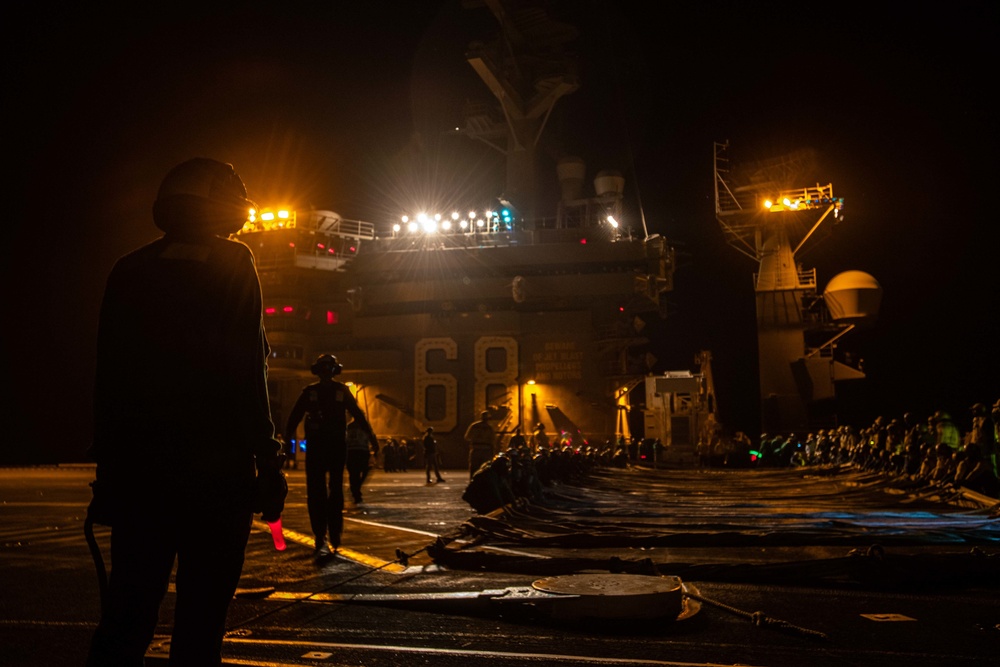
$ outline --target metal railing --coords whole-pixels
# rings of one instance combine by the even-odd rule
[[[778,284],[772,289],[800,289],[807,290],[816,288],[817,284],[816,269],[797,269],[794,274],[797,282],[793,285],[789,284]],[[753,282],[755,289],[760,289],[760,273],[755,272],[753,275]]]

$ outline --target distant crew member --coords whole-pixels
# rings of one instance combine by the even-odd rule
[[[444,482],[445,480],[440,473],[437,448],[437,443],[433,435],[433,427],[428,427],[423,438],[423,447],[426,475],[426,480],[428,484],[432,483],[431,476],[432,469],[436,477],[436,482]]]
[[[372,447],[370,443],[369,433],[359,420],[354,419],[347,426],[346,438],[347,450],[346,468],[348,475],[348,484],[355,505],[361,504],[363,500],[362,487],[372,467],[371,460],[373,456],[378,457],[378,446]]]
[[[383,460],[383,468],[384,472],[398,472],[398,464],[397,460],[400,449],[400,444],[394,438],[390,438],[382,450]]]
[[[972,426],[967,436],[968,442],[977,444],[983,459],[993,470],[996,475],[996,457],[997,445],[995,427],[985,405],[981,403],[975,403],[970,409],[972,416]]]
[[[521,431],[521,427],[517,426],[508,444],[508,448],[516,450],[515,451],[523,449],[527,447],[527,441]]]
[[[942,411],[936,411],[932,417],[936,439],[936,444],[944,444],[951,448],[952,452],[958,452],[962,450],[962,439],[959,429],[952,419],[949,413]]]
[[[303,390],[289,414],[285,429],[285,442],[294,438],[299,424],[305,417],[307,506],[312,530],[315,537],[315,556],[322,559],[332,554],[327,538],[334,551],[339,547],[343,526],[343,512],[344,504],[343,479],[347,455],[346,433],[347,429],[346,413],[350,413],[367,435],[370,444],[377,450],[378,442],[365,414],[346,385],[334,380],[334,376],[342,373],[343,367],[332,354],[321,354],[311,368],[311,372],[319,378],[319,382],[308,385]]]
[[[495,434],[493,429],[489,422],[489,411],[482,411],[479,420],[470,424],[465,435],[465,439],[469,446],[469,475],[471,480],[478,469],[492,459]]]
[[[533,448],[536,452],[540,450],[547,450],[549,447],[549,440],[542,423],[538,423],[535,428],[532,436]]]

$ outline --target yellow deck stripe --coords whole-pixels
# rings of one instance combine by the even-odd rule
[[[393,561],[388,561],[344,547],[340,547],[336,550],[335,555],[373,568],[377,568],[383,571],[398,574],[405,572],[408,568]],[[315,538],[287,528],[283,528],[282,532],[286,541],[292,541],[315,549]],[[270,529],[266,522],[254,520],[253,527],[263,532],[270,533]]]

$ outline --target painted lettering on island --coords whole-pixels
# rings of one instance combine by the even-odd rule
[[[532,361],[534,368],[534,379],[540,382],[547,382],[583,379],[582,365],[584,353],[578,349],[577,341],[551,341],[545,343],[543,351],[532,353]]]

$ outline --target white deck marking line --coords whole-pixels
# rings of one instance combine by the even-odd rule
[[[324,642],[309,642],[285,640],[272,641],[237,637],[225,637],[225,643],[254,644],[273,646],[284,646],[304,648],[350,649],[419,654],[433,654],[463,656],[485,656],[497,658],[518,658],[532,660],[544,659],[548,665],[553,661],[567,662],[571,664],[585,663],[599,665],[647,665],[653,667],[732,667],[732,663],[687,662],[646,659],[631,659],[560,654],[532,653],[416,647]],[[740,667],[753,667],[746,664]]]
[[[394,529],[395,530],[417,534],[437,538],[439,534],[421,530],[388,524],[353,518],[346,516],[345,515],[344,520],[352,522],[377,527]]]

